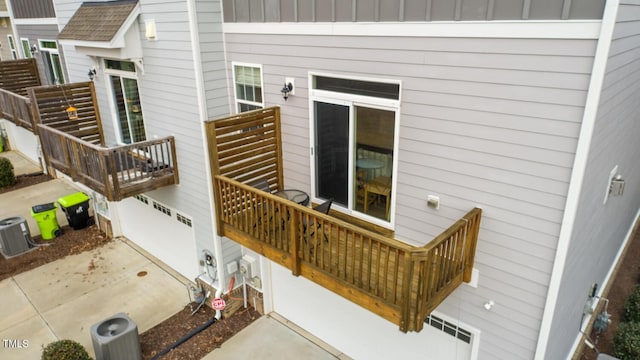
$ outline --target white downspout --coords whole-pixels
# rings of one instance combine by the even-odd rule
[[[535,360],[544,360],[546,353],[564,271],[566,264],[566,259],[572,235],[586,168],[598,111],[599,103],[602,90],[609,53],[619,6],[619,0],[606,0],[600,32],[598,40],[585,108],[571,176],[571,180],[569,188],[555,257],[536,348]]]

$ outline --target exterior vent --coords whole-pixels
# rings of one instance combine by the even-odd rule
[[[30,232],[25,219],[19,215],[15,217],[7,218],[0,220],[0,251],[5,258],[13,257],[29,250]]]
[[[433,315],[429,315],[425,320],[425,323],[466,343],[471,344],[472,335],[470,331],[463,329],[452,323],[446,321]]]
[[[192,227],[192,220],[185,216],[179,213],[176,213],[176,219],[180,222],[188,226],[188,227]]]
[[[155,209],[167,215],[167,216],[171,216],[172,214],[171,209],[155,201],[153,201],[153,205],[154,209]]]
[[[148,205],[149,203],[149,201],[147,197],[142,195],[134,195],[134,198],[138,200],[143,203]]]

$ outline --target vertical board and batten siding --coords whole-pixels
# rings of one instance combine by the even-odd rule
[[[144,118],[147,138],[175,135],[176,149],[180,174],[180,185],[167,187],[147,193],[150,197],[168,205],[192,218],[198,254],[203,249],[214,250],[214,231],[211,219],[211,204],[207,195],[210,185],[205,172],[206,167],[200,108],[198,102],[188,5],[185,0],[140,0],[141,14],[138,19],[143,55],[144,74],[138,71],[138,83]],[[100,105],[107,144],[114,144],[116,140],[114,121],[108,94],[107,77],[100,71],[95,81],[97,97]],[[69,47],[69,67],[73,81],[86,81],[88,69],[94,65],[88,57],[77,53]],[[60,18],[61,29],[81,4],[79,0],[55,0]],[[149,41],[144,38],[145,19],[155,19],[158,35],[157,41]],[[228,115],[228,98],[215,98],[208,108],[225,108]],[[223,101],[223,105],[214,105],[215,101]],[[226,81],[217,86],[226,88]]]
[[[31,45],[37,45],[39,49],[39,40],[56,40],[59,32],[57,25],[27,24],[29,25],[15,25],[19,36],[14,38],[18,52],[21,55],[22,49],[21,38],[28,38]],[[35,59],[36,57],[39,72],[43,85],[50,85],[54,83],[49,73],[45,68],[45,60],[41,51],[36,54],[32,54]],[[59,53],[63,68],[65,79],[68,79],[68,74],[66,70],[64,52],[59,44]],[[85,81],[88,79],[86,78],[81,81]]]
[[[53,0],[6,0],[11,2],[12,11],[15,19],[42,18],[55,18],[56,16]]]
[[[552,324],[545,359],[562,359],[571,351],[572,340],[578,336],[578,327],[587,293],[594,282],[601,286],[620,249],[640,207],[640,169],[637,165],[640,154],[640,144],[638,140],[640,127],[640,1],[627,1],[620,2],[607,63],[595,126],[575,222]],[[618,164],[618,172],[626,182],[623,196],[611,197],[603,204],[610,172]]]
[[[352,22],[421,21],[475,21],[496,20],[601,19],[605,0],[576,1],[566,0],[399,0],[223,0],[224,22]]]
[[[483,207],[483,218],[475,265],[480,271],[480,288],[462,286],[437,310],[481,330],[480,359],[529,359],[533,357],[559,232],[595,49],[595,40],[560,40],[476,38],[430,38],[270,35],[226,33],[227,59],[233,61],[262,64],[266,105],[281,105],[285,186],[310,190],[308,74],[313,71],[402,81],[395,232],[396,237],[414,245],[425,244],[474,206]],[[284,77],[296,77],[296,94],[284,102],[279,92]],[[425,205],[429,193],[441,198],[441,209],[435,212]],[[322,315],[310,315],[307,323],[301,325],[313,333]],[[359,352],[352,344],[329,342],[352,356]],[[490,314],[480,306],[487,299],[493,299],[498,304]]]

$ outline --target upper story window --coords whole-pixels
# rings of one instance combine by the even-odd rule
[[[33,57],[32,54],[31,50],[31,46],[28,38],[20,38],[24,56],[25,58],[29,58]]]
[[[233,68],[234,90],[236,106],[237,113],[263,108],[264,104],[262,89],[262,73],[260,65],[238,64],[234,64]]]
[[[9,34],[8,33],[7,37],[10,50],[12,58],[14,60],[18,58],[17,51],[13,35]]]
[[[39,40],[39,50],[42,56],[46,73],[50,84],[65,84],[65,79],[61,59],[59,54],[57,42],[54,40]]]
[[[312,74],[310,95],[312,140],[312,196],[318,202],[331,198],[339,210],[385,227],[392,227],[394,215],[395,176],[399,117],[400,82],[396,81],[317,75]]]

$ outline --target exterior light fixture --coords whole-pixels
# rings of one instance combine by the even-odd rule
[[[285,81],[284,87],[281,90],[282,95],[285,101],[287,100],[290,94],[293,90],[293,84],[290,82],[286,83]]]
[[[34,43],[30,48],[30,52],[33,54],[37,54],[38,52],[38,48]]]
[[[95,68],[91,68],[88,72],[88,76],[91,82],[92,81],[93,81],[96,76],[97,73]]]

